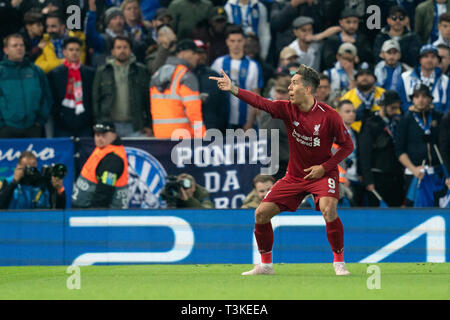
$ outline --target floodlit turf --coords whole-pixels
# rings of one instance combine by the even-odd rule
[[[143,265],[97,266],[81,267],[81,289],[67,290],[66,282],[70,274],[66,273],[67,267],[0,267],[0,299],[140,299],[163,300],[214,300],[261,300],[342,299],[449,299],[450,263],[435,264],[431,263],[377,263],[381,273],[381,288],[369,290],[367,286],[368,278],[374,274],[367,274],[368,264],[346,264],[352,274],[347,277],[336,277],[331,264],[275,264],[275,276],[240,276],[241,272],[249,270],[252,266],[248,265]]]

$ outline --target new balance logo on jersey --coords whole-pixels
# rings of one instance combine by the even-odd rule
[[[298,126],[299,124],[299,122],[295,121],[293,122],[294,126]]]
[[[330,189],[329,188],[328,193],[333,193],[334,195],[335,191],[334,189]]]
[[[316,138],[318,137],[314,138],[313,142],[313,146],[316,147],[316,146],[320,146],[320,138]]]

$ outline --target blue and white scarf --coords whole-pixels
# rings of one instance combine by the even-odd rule
[[[258,35],[258,27],[259,23],[260,13],[258,2],[255,2],[252,7],[251,2],[249,2],[247,8],[247,13],[245,18],[243,20],[241,9],[238,3],[236,4],[230,4],[232,9],[232,13],[233,23],[241,26],[245,30],[250,26],[255,34]]]
[[[388,79],[388,72],[387,68],[393,68],[388,66],[387,66],[385,61],[380,61],[376,66],[374,71],[377,81],[377,85],[387,90],[396,90],[397,84],[401,77],[402,70],[401,65],[401,63],[398,63],[393,72],[392,75],[391,79]],[[392,80],[389,86],[385,88],[385,85],[388,80]]]
[[[246,84],[248,72],[250,61],[245,55],[241,60],[239,73],[238,86],[241,88],[246,88]],[[239,125],[245,124],[247,120],[247,104],[239,98]],[[231,78],[231,57],[228,55],[226,55],[223,60],[222,67],[225,73]]]
[[[419,126],[424,132],[425,135],[431,135],[431,130],[432,116],[432,112],[428,110],[428,114],[426,122],[427,122],[426,125],[421,117],[420,118],[417,112],[413,112],[413,116],[415,120]]]

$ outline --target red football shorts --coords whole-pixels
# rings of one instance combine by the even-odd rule
[[[262,202],[271,202],[277,204],[281,211],[291,211],[295,212],[304,198],[309,194],[313,194],[315,201],[315,209],[320,212],[319,203],[319,199],[322,197],[332,197],[339,200],[339,190],[337,177],[325,176],[319,179],[311,180],[306,180],[299,178],[294,179],[291,177],[285,176],[285,177],[277,181],[266,195]]]

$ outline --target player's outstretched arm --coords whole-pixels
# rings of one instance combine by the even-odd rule
[[[218,88],[223,91],[230,91],[233,95],[237,96],[239,91],[238,87],[232,84],[231,80],[225,72],[221,68],[221,73],[224,77],[212,77],[214,76],[209,77],[210,80],[214,80],[217,81]]]
[[[223,91],[228,91],[234,95],[239,99],[252,106],[256,108],[261,109],[271,114],[275,118],[281,118],[285,115],[284,108],[280,108],[280,103],[283,104],[288,101],[280,102],[282,101],[272,101],[268,99],[264,98],[253,92],[248,90],[241,89],[234,85],[231,80],[225,72],[221,70],[223,77],[209,77],[209,79],[217,81],[218,88]]]

